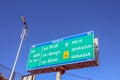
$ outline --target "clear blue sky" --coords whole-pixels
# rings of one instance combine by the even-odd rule
[[[20,1],[14,0],[1,0],[0,3],[0,64],[4,65],[10,68],[12,68],[20,41],[20,36],[23,26],[23,25],[21,21],[20,16],[24,15],[27,21],[27,23],[29,27],[28,35],[23,44],[23,46],[18,60],[17,65],[15,70],[23,74],[28,74],[26,71],[26,65],[29,53],[29,50],[31,45],[56,39],[64,37],[89,31],[93,30],[95,33],[95,37],[99,37],[99,65],[100,66],[81,69],[77,69],[68,71],[70,73],[77,75],[86,77],[91,78],[95,80],[119,80],[120,78],[119,73],[120,75],[120,46],[119,48],[120,42],[120,35],[119,37],[120,31],[120,1],[118,0],[65,0],[18,0]],[[39,75],[40,77],[41,78],[37,80],[55,80],[55,77],[56,73],[51,73],[47,74],[43,74]],[[81,79],[77,78],[65,74],[62,76],[62,80],[79,80]]]

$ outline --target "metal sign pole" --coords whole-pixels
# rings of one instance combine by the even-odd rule
[[[63,74],[64,74],[66,70],[64,69],[66,68],[60,67],[57,71],[56,76],[56,80],[61,80],[62,73]]]
[[[13,80],[12,79],[16,65],[20,52],[24,38],[26,37],[27,30],[28,28],[26,24],[25,18],[23,16],[21,17],[24,24],[24,27],[21,35],[21,39],[20,43],[16,57],[16,59],[15,59],[13,67],[11,73],[9,80]]]
[[[61,80],[61,76],[62,74],[58,71],[56,74],[56,80]]]
[[[30,75],[26,75],[22,76],[22,79],[20,80],[35,80],[35,74],[28,74]]]

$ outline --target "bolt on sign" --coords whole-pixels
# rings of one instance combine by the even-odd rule
[[[83,62],[90,61],[95,59],[94,50],[94,33],[93,31],[89,31],[84,33],[71,36],[62,38],[55,40],[47,42],[41,43],[36,45],[32,45],[30,49],[29,58],[28,57],[27,69],[28,71],[31,70],[46,68],[58,66],[63,65],[78,63]]]

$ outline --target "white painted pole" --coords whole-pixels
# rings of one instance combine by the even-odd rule
[[[28,27],[27,28],[26,22],[23,16],[22,15],[22,20],[25,25],[24,27],[21,35],[21,39],[19,47],[17,53],[14,63],[10,76],[9,80],[12,80],[13,75],[16,65],[20,52],[22,45],[24,39],[26,35]],[[23,21],[23,19],[24,19],[24,20]]]
[[[56,76],[56,80],[61,80],[61,77],[65,72],[66,71],[64,67],[59,67],[61,68],[57,70]]]
[[[61,74],[62,76],[61,72],[58,71],[56,74],[56,80],[61,80]]]

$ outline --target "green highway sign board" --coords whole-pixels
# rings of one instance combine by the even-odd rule
[[[71,36],[63,38],[62,38],[55,40],[39,44],[36,45],[32,45],[30,50],[27,66],[27,70],[32,70],[45,68],[57,66],[71,64],[83,62],[90,61],[95,59],[94,50],[94,33],[95,32],[92,31],[84,33]]]

